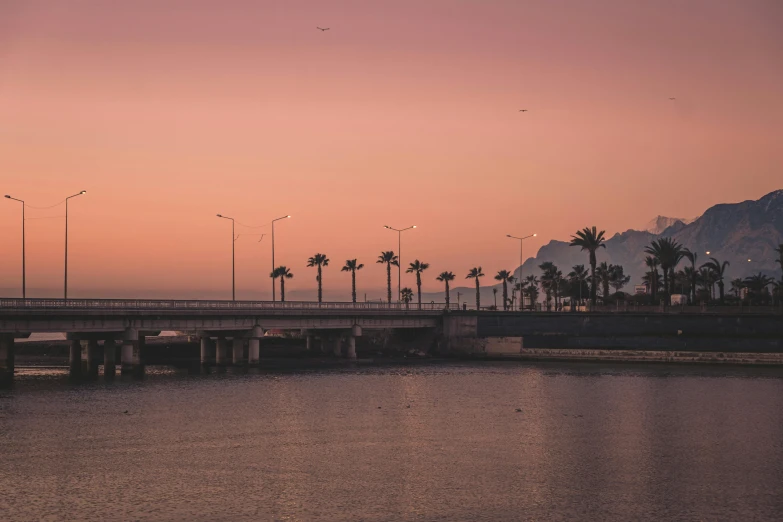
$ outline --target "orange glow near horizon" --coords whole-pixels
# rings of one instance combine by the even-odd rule
[[[720,5],[703,0],[675,6],[608,1],[586,3],[406,1],[361,2],[304,0],[288,2],[222,1],[118,2],[33,0],[0,3],[0,192],[27,201],[27,294],[61,296],[65,207],[43,209],[85,188],[88,193],[69,202],[69,296],[231,297],[231,242],[217,212],[236,218],[237,299],[271,297],[271,227],[250,228],[290,214],[296,217],[275,224],[275,264],[288,266],[296,276],[285,284],[287,295],[315,288],[315,270],[305,266],[308,256],[321,251],[332,260],[324,272],[325,297],[350,295],[350,274],[339,270],[346,259],[358,258],[366,267],[357,274],[359,299],[385,296],[385,268],[374,261],[382,250],[397,250],[397,237],[381,227],[418,225],[402,237],[403,264],[418,258],[432,265],[424,277],[424,291],[442,291],[434,276],[445,269],[456,273],[459,286],[470,267],[481,265],[487,275],[518,266],[519,246],[505,236],[538,234],[524,241],[526,257],[553,238],[564,240],[580,227],[596,225],[611,234],[641,225],[658,214],[690,218],[714,204],[756,198],[781,187],[783,119],[783,6],[762,0]],[[0,296],[21,294],[21,206],[0,198]],[[403,286],[415,287],[415,276],[403,273]]]

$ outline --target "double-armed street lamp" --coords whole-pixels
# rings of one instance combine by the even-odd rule
[[[524,239],[527,239],[531,237],[536,237],[538,234],[534,233],[523,237],[519,237],[508,234],[507,235],[508,238],[516,239],[520,241],[520,282],[522,278],[522,265],[524,260],[523,257],[523,243]]]
[[[5,195],[5,198],[19,202],[22,204],[22,287],[23,299],[26,299],[26,272],[25,249],[25,203],[23,200],[15,198],[9,195]]]
[[[276,270],[275,263],[274,230],[274,226],[275,222],[285,219],[291,218],[291,216],[287,215],[272,220],[271,225],[272,230],[271,232],[272,254],[272,273]],[[276,299],[275,288],[275,279],[273,276],[272,281],[272,293],[273,303]]]
[[[228,217],[217,213],[217,217],[230,220],[232,223],[232,229],[231,233],[232,241],[232,301],[236,300],[235,299],[235,243],[236,239],[235,232],[235,222],[234,218]]]
[[[64,275],[64,299],[67,299],[68,283],[68,203],[69,199],[85,194],[86,194],[87,190],[83,190],[78,193],[68,197],[65,200],[65,252]]]
[[[401,248],[401,233],[404,231],[414,229],[418,227],[415,225],[402,229],[398,229],[391,227],[387,225],[384,225],[384,228],[394,231],[398,232],[398,302],[401,301],[401,269],[402,265]]]

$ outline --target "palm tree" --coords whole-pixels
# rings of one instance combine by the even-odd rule
[[[350,259],[346,260],[345,264],[342,268],[341,271],[351,272],[352,280],[352,302],[355,303],[357,302],[356,293],[356,271],[361,269],[365,266],[357,262],[357,259]]]
[[[714,287],[714,278],[715,276],[713,271],[705,267],[701,267],[699,270],[698,280],[702,287],[706,296],[708,301],[713,299]]]
[[[696,269],[696,263],[698,256],[696,252],[692,252],[687,247],[682,250],[684,257],[688,259],[691,263],[690,280],[691,294],[692,304],[696,304],[696,280],[698,273]]]
[[[739,278],[734,278],[736,279],[731,280],[731,289],[737,299],[739,299],[742,288],[744,288],[744,284],[743,280]]]
[[[446,308],[449,308],[450,299],[449,282],[454,280],[455,278],[454,274],[449,271],[445,271],[435,278],[439,281],[445,283],[445,296]]]
[[[416,277],[418,296],[418,308],[421,309],[421,273],[425,270],[429,268],[429,264],[421,262],[417,259],[415,261],[409,264],[409,268],[406,269],[406,273],[416,273]]]
[[[408,308],[410,302],[412,301],[413,297],[413,293],[412,289],[411,289],[407,287],[401,289],[401,299],[404,304],[405,302],[406,308]]]
[[[595,274],[597,261],[596,256],[596,251],[600,248],[605,248],[604,239],[605,230],[598,232],[595,226],[591,228],[585,228],[572,236],[570,246],[580,246],[582,251],[587,250],[589,253],[589,261],[591,268],[591,303],[594,307],[596,303],[596,283]]]
[[[655,302],[657,292],[658,288],[658,278],[659,276],[657,266],[658,268],[658,260],[653,256],[647,256],[645,260],[645,265],[650,269],[648,273],[649,277],[650,290],[652,301]]]
[[[597,279],[597,283],[601,284],[602,291],[602,295],[605,305],[609,295],[609,289],[610,267],[614,265],[607,264],[606,262],[603,262],[597,267],[595,275]]]
[[[652,241],[651,245],[645,248],[645,252],[655,257],[662,268],[664,281],[664,292],[666,295],[667,303],[672,292],[669,283],[671,274],[676,266],[682,258],[684,254],[681,245],[671,238],[662,238]]]
[[[525,282],[515,282],[512,291],[512,310],[513,308],[513,303],[515,295],[518,291],[519,295],[520,303],[519,310],[523,310],[524,303],[523,292],[525,286]]]
[[[724,284],[725,268],[731,264],[727,261],[720,263],[717,259],[713,257],[706,263],[701,266],[708,268],[714,275],[718,285],[720,303],[723,304],[724,300]]]
[[[556,275],[558,271],[557,267],[551,262],[547,261],[538,266],[542,271],[540,284],[546,296],[545,300],[547,311],[551,311],[552,303],[552,298],[555,287]]]
[[[289,279],[293,278],[293,275],[287,267],[283,266],[279,266],[270,273],[270,277],[274,279],[280,277],[280,288],[281,302],[285,302],[285,279]]]
[[[531,310],[535,308],[535,305],[538,299],[539,293],[538,289],[540,282],[536,275],[530,275],[525,278],[524,283],[524,294],[530,298],[530,306]]]
[[[582,297],[583,299],[582,290],[584,285],[585,285],[588,278],[588,273],[584,265],[580,264],[572,267],[572,271],[567,276],[571,284],[578,287],[578,292],[571,292],[578,295],[573,295],[572,298],[576,298],[578,296],[581,305]]]
[[[758,274],[748,277],[743,281],[744,285],[749,291],[749,296],[752,305],[754,296],[755,297],[760,299],[763,298],[769,284],[773,282],[773,279],[759,272]]]
[[[466,278],[466,279],[470,278],[475,280],[476,292],[476,309],[480,311],[480,283],[479,278],[485,275],[482,270],[482,266],[471,268]]]
[[[307,267],[317,267],[318,297],[318,303],[322,303],[322,267],[328,266],[329,260],[324,254],[317,253],[308,259]]]
[[[504,311],[508,309],[508,294],[507,283],[511,281],[513,277],[512,273],[506,270],[499,270],[494,279],[502,282],[502,288],[503,290],[502,295],[504,307]]]
[[[392,296],[391,285],[391,266],[399,266],[398,258],[393,251],[383,251],[379,256],[376,262],[381,264],[384,263],[386,264],[387,272],[387,295],[388,303],[391,303]]]

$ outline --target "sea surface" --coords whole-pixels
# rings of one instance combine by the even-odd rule
[[[118,378],[114,383],[71,384],[60,369],[20,369],[14,388],[0,391],[0,520],[323,520],[330,521],[463,520],[783,520],[783,371],[764,369],[511,362],[356,366],[196,375],[149,367],[145,380]]]

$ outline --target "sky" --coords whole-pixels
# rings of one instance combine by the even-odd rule
[[[658,214],[693,218],[715,203],[756,199],[783,186],[783,3],[776,1],[679,2],[471,0],[387,1],[136,0],[132,2],[0,0],[0,192],[26,200],[27,274],[28,297],[62,295],[65,206],[44,209],[83,189],[89,192],[69,202],[69,293],[71,297],[231,298],[231,222],[215,217],[218,212],[254,227],[291,214],[275,226],[275,260],[296,274],[287,284],[288,295],[304,295],[315,288],[315,269],[305,267],[308,257],[319,251],[332,259],[324,274],[324,300],[347,299],[351,276],[339,270],[347,258],[358,258],[366,267],[358,273],[359,299],[384,296],[385,269],[374,261],[382,250],[397,250],[397,234],[382,227],[418,227],[403,234],[403,264],[417,258],[432,265],[424,277],[424,291],[440,291],[435,275],[449,269],[461,281],[471,267],[481,265],[487,275],[518,266],[519,245],[505,234],[538,236],[525,241],[526,258],[552,239],[565,240],[578,228],[595,225],[611,234],[642,225]],[[271,229],[236,226],[236,298],[265,299],[271,296]],[[0,296],[21,296],[21,204],[3,198],[0,205]],[[407,275],[402,286],[416,286],[414,277]]]

